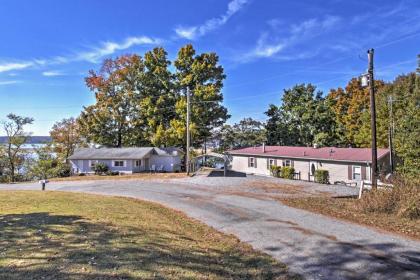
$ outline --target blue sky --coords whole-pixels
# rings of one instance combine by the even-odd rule
[[[304,1],[256,0],[179,0],[175,1],[159,0],[150,1],[122,0],[0,0],[0,120],[4,120],[9,112],[35,117],[35,122],[28,129],[36,135],[47,135],[53,123],[63,118],[78,115],[84,105],[93,104],[94,98],[84,84],[84,78],[90,69],[98,70],[103,59],[129,53],[141,54],[156,46],[164,46],[172,60],[181,46],[191,42],[198,52],[214,51],[218,53],[227,75],[223,92],[225,97],[224,103],[232,116],[230,124],[248,116],[261,120],[265,119],[264,112],[270,103],[279,104],[283,90],[301,82],[313,83],[326,93],[331,88],[345,85],[350,78],[358,75],[366,70],[366,49],[375,48],[376,77],[390,81],[398,74],[413,71],[417,65],[416,57],[420,50],[420,0],[382,1],[308,0]]]

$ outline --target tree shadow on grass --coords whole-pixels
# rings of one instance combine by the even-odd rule
[[[207,278],[230,279],[288,279],[290,276],[284,267],[276,263],[271,259],[251,251],[245,252],[234,248],[227,250],[203,247],[194,240],[185,240],[183,236],[176,232],[157,230],[145,231],[137,227],[120,227],[111,224],[97,223],[85,220],[81,216],[63,215],[52,215],[48,213],[32,213],[30,214],[12,214],[0,216],[0,279],[187,279]]]
[[[363,240],[355,242],[341,242],[336,240],[332,237],[324,236],[316,236],[314,246],[310,253],[299,253],[291,255],[287,261],[303,269],[307,275],[315,275],[320,279],[416,279],[420,279],[420,251],[412,250],[408,250],[395,243],[389,242],[380,242],[374,243]],[[304,248],[301,248],[299,244],[291,244],[287,244],[288,252],[291,248],[297,252],[305,252]],[[264,249],[281,254],[283,250],[282,246],[272,246]],[[317,233],[308,233],[308,235],[313,235]]]

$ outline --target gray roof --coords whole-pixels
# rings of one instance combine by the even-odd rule
[[[68,158],[72,160],[77,160],[108,159],[122,159],[126,160],[135,159],[141,159],[145,156],[152,152],[160,156],[179,156],[182,152],[177,148],[166,148],[144,147],[131,147],[129,148],[82,148],[76,149],[72,156]]]

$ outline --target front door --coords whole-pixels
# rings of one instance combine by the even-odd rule
[[[144,161],[144,168],[146,171],[150,170],[149,165],[149,158],[145,158]]]
[[[318,169],[318,162],[314,161],[310,161],[309,168],[309,177],[310,175],[309,181],[314,180],[315,171]]]
[[[312,176],[315,175],[315,172],[317,168],[317,164],[316,162],[312,162],[311,160],[310,165],[310,173]]]

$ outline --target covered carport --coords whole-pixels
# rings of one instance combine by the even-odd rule
[[[215,158],[220,159],[223,161],[223,174],[225,178],[227,175],[227,168],[228,170],[230,160],[228,155],[212,152],[209,153],[203,154],[195,157],[191,159],[190,165],[190,169],[194,175],[195,174],[203,167],[199,164],[202,162],[206,160],[206,158],[211,158],[211,157]]]

